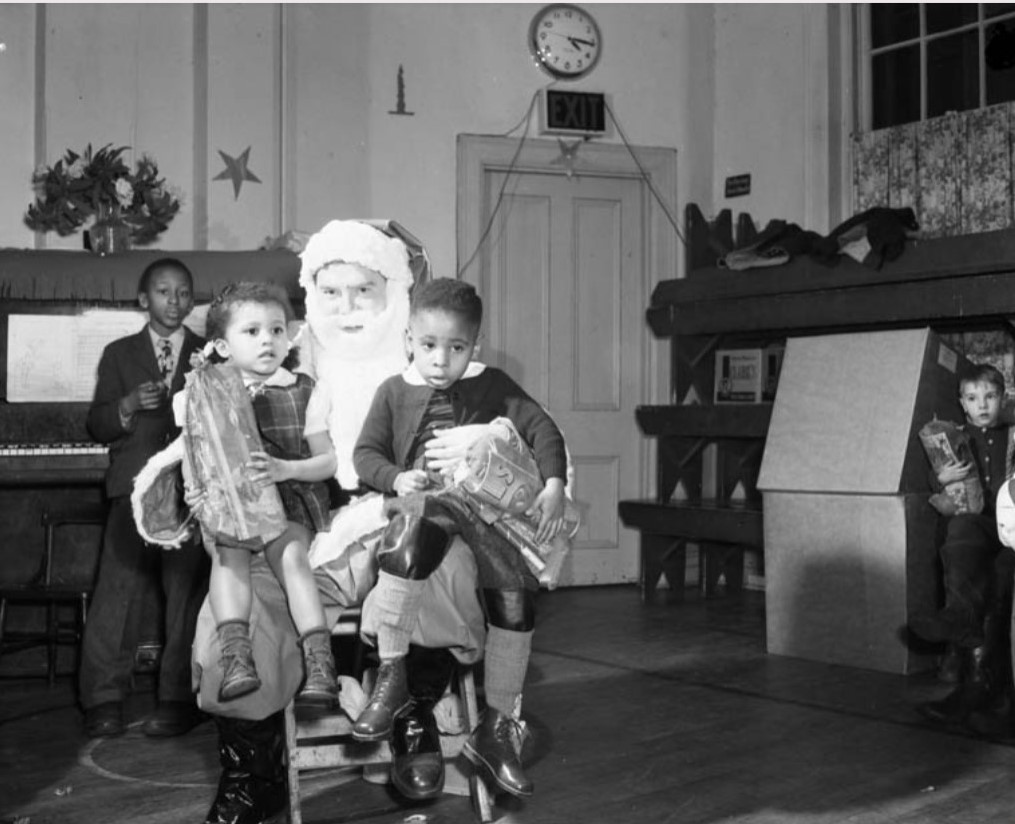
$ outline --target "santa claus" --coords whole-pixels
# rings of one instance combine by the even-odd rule
[[[428,277],[429,265],[422,247],[396,223],[333,220],[309,239],[301,255],[300,281],[306,295],[306,323],[298,336],[300,367],[327,388],[327,418],[338,461],[336,477],[344,498],[328,533],[323,533],[310,552],[328,617],[337,617],[344,608],[361,605],[376,581],[376,549],[381,535],[368,535],[381,519],[379,499],[362,491],[352,463],[352,450],[374,393],[383,379],[404,369],[407,361],[403,337],[409,310],[409,293],[416,279]],[[282,710],[298,689],[302,675],[296,631],[288,612],[283,590],[263,559],[255,557],[251,572],[254,600],[250,623],[256,665],[263,685],[256,692],[230,702],[219,701],[220,652],[208,603],[201,613],[194,643],[194,681],[200,707],[215,717],[222,770],[217,794],[205,824],[256,824],[284,810],[287,801]],[[388,563],[401,564],[400,574],[428,579],[424,605],[412,634],[413,650],[407,664],[411,700],[393,731],[396,759],[391,775],[397,789],[413,800],[440,794],[444,778],[432,708],[442,693],[455,657],[470,664],[482,654],[484,622],[476,594],[475,562],[464,545],[453,545],[447,555],[428,557],[425,546],[412,553],[386,553]],[[400,746],[399,741],[409,730],[429,743]],[[364,634],[372,632],[364,609]]]

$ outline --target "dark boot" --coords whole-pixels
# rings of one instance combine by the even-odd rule
[[[408,689],[405,660],[403,656],[390,661],[382,662],[378,672],[377,681],[367,705],[355,722],[352,731],[353,738],[360,741],[377,741],[386,739],[391,735],[394,719],[404,713],[411,707],[411,699]]]
[[[217,793],[205,820],[205,824],[265,824],[277,816],[284,816],[287,809],[288,793],[284,760],[284,730],[281,712],[262,720],[252,721],[215,716],[219,737],[218,743],[220,762],[222,768]]]
[[[220,664],[223,671],[218,697],[220,701],[229,701],[260,689],[261,682],[257,674],[254,662],[248,621],[227,621],[216,626],[221,652]]]
[[[919,705],[916,710],[922,715],[932,721],[949,724],[967,724],[973,714],[989,711],[997,695],[997,679],[994,670],[990,646],[982,645],[973,649],[963,650],[963,661],[961,681],[958,687],[942,700],[929,702]]]
[[[945,724],[957,724],[963,721],[963,687],[959,686],[942,699],[919,704],[916,708],[918,713],[933,722]]]
[[[445,779],[444,761],[437,724],[433,714],[433,705],[427,702],[414,705],[408,713],[394,720],[391,744],[392,756],[391,778],[396,791],[409,800],[423,800],[438,797],[443,790]]]
[[[412,645],[406,660],[409,688],[414,704],[408,713],[394,721],[391,743],[392,756],[391,779],[396,790],[410,800],[421,800],[435,798],[443,791],[445,780],[445,768],[439,733],[432,709],[444,694],[455,666],[455,659],[448,650],[424,648]]]
[[[333,708],[338,696],[338,688],[335,663],[332,651],[330,634],[327,629],[321,628],[309,632],[300,637],[300,644],[303,650],[305,670],[305,681],[295,699],[296,703],[302,706]]]
[[[961,648],[950,643],[940,660],[937,675],[938,680],[944,683],[953,684],[959,683],[962,675],[962,661]]]
[[[948,643],[967,649],[978,647],[984,643],[983,633],[978,623],[964,610],[948,606],[941,610],[914,615],[908,624],[915,634],[926,641]]]
[[[511,717],[489,706],[485,711],[482,721],[465,744],[462,751],[466,758],[487,775],[487,777],[503,790],[516,796],[530,796],[533,792],[533,783],[525,776],[520,762],[517,742],[520,737],[516,730],[517,722]]]

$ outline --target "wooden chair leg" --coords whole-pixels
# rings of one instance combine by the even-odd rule
[[[58,608],[54,602],[50,602],[47,606],[46,611],[47,633],[47,678],[48,686],[53,687],[55,683],[59,637],[60,630]]]
[[[471,671],[459,666],[458,671],[459,691],[467,728],[471,731],[475,730],[479,723],[479,712],[474,679]],[[474,811],[478,819],[485,824],[493,820],[492,805],[488,789],[486,785],[473,770],[469,777],[470,797]]]
[[[289,803],[289,824],[302,824],[302,816],[300,802],[299,769],[290,755],[296,751],[297,743],[297,728],[294,703],[290,700],[284,711],[284,722],[286,742]]]

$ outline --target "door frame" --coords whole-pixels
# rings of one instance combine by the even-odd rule
[[[646,297],[645,310],[657,281],[678,277],[678,235],[669,220],[673,210],[668,206],[677,202],[677,150],[672,148],[622,145],[588,141],[580,145],[572,166],[573,175],[632,178],[640,182],[643,212],[648,218],[642,234],[643,293]],[[483,180],[488,172],[505,172],[568,175],[561,161],[562,141],[526,137],[521,148],[516,138],[459,133],[457,137],[456,179],[456,269],[459,278],[478,286],[479,261],[488,251],[483,250],[463,273],[462,267],[476,251],[485,228]],[[638,399],[639,404],[671,404],[670,346],[653,338],[646,321],[641,346],[641,382],[643,397]],[[656,495],[655,441],[646,437],[642,442],[639,464],[640,498]],[[652,189],[668,204],[665,210],[654,196]]]

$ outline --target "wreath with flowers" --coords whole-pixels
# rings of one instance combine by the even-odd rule
[[[129,227],[132,242],[137,245],[144,245],[153,241],[164,231],[180,209],[180,193],[171,190],[159,173],[157,163],[149,155],[142,155],[132,170],[121,155],[131,147],[125,146],[114,148],[109,144],[93,152],[90,143],[81,154],[69,149],[53,166],[39,166],[32,175],[32,184],[37,199],[29,206],[24,218],[26,225],[35,231],[53,231],[62,236],[72,234],[93,218],[108,217],[122,221]]]

